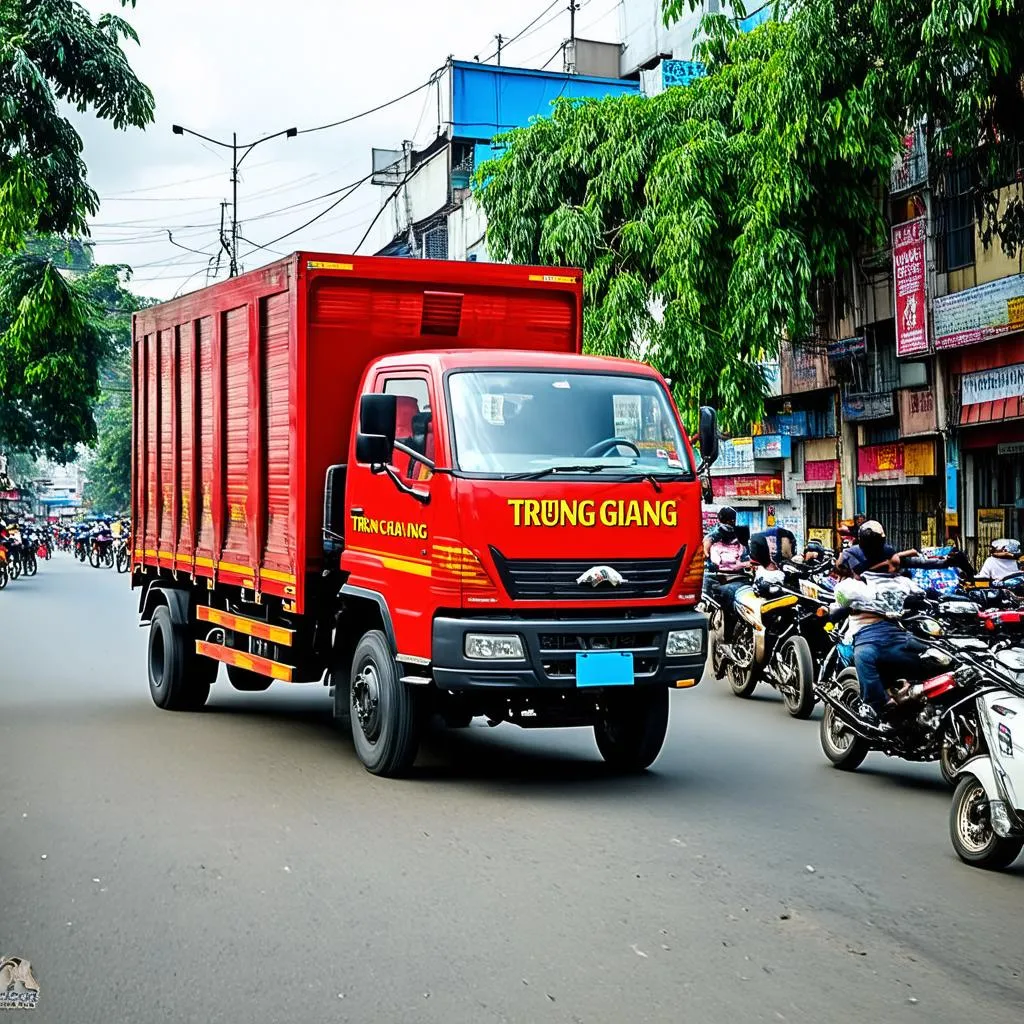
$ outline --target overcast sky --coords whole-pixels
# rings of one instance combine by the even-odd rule
[[[127,15],[140,34],[141,46],[127,45],[131,64],[156,95],[156,119],[146,131],[115,132],[108,123],[75,113],[74,120],[84,140],[90,179],[103,205],[92,227],[98,261],[131,263],[137,292],[162,299],[204,283],[208,256],[184,251],[168,242],[167,228],[182,246],[215,254],[221,201],[230,197],[230,152],[191,137],[171,134],[175,122],[216,139],[248,141],[293,126],[303,129],[338,120],[395,97],[419,85],[452,54],[459,60],[492,54],[496,32],[511,38],[551,5],[551,0],[260,0],[141,0]],[[426,144],[437,129],[436,93],[426,90],[353,124],[293,138],[268,141],[252,152],[243,165],[239,204],[242,236],[262,245],[309,220],[337,197],[307,202],[363,177],[370,169],[371,147],[400,148],[403,138]],[[355,245],[380,205],[379,189],[367,183],[328,215],[273,248],[286,253],[302,247],[345,252]],[[555,54],[568,32],[567,0],[559,0],[538,23],[505,51],[503,63],[538,68]],[[576,32],[583,38],[619,41],[618,0],[580,0]],[[121,8],[112,0],[85,0],[94,13]],[[250,269],[277,257],[257,251],[244,262]],[[561,71],[560,53],[548,68]]]

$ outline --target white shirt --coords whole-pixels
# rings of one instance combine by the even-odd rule
[[[995,581],[999,581],[1019,571],[1017,563],[1013,558],[999,558],[991,556],[986,559],[980,570],[978,575]]]

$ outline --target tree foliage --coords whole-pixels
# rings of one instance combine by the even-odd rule
[[[78,443],[95,440],[92,406],[99,394],[99,372],[108,339],[101,316],[74,279],[62,273],[55,252],[25,247],[34,235],[76,236],[87,235],[87,219],[98,210],[98,197],[88,184],[80,137],[62,110],[62,104],[94,113],[117,128],[144,127],[153,117],[153,96],[132,71],[121,47],[122,39],[138,40],[129,24],[111,13],[94,20],[76,0],[0,0],[0,444],[66,460]]]
[[[505,136],[505,154],[477,169],[478,196],[488,217],[488,245],[496,258],[584,267],[588,310],[584,336],[589,350],[648,359],[675,383],[678,400],[688,410],[705,401],[720,405],[727,427],[746,429],[762,412],[764,385],[759,363],[775,356],[783,336],[800,342],[813,332],[815,286],[845,272],[857,251],[880,244],[885,233],[881,190],[906,128],[919,115],[942,116],[957,138],[972,138],[967,121],[972,107],[951,84],[980,51],[992,69],[975,92],[974,125],[979,123],[980,98],[1004,85],[1018,61],[1023,0],[793,0],[782,17],[743,34],[732,17],[708,15],[703,22],[706,77],[656,96],[556,102],[552,115]],[[914,36],[920,41],[912,73],[896,56],[908,57]],[[667,4],[667,16],[678,16],[687,0]],[[938,60],[951,82],[925,64]],[[915,89],[914,75],[924,76],[924,90]]]

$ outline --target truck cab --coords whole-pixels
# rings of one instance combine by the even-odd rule
[[[706,618],[697,611],[703,568],[698,467],[665,383],[650,367],[625,360],[524,351],[463,350],[409,353],[374,360],[365,373],[347,463],[330,471],[344,480],[345,499],[324,531],[337,539],[335,571],[343,600],[375,604],[403,686],[456,723],[478,715],[526,726],[593,725],[605,758],[625,766],[644,767],[657,755],[666,731],[669,688],[691,688],[702,676],[707,647]],[[364,761],[378,744],[388,745],[381,718],[382,680],[389,668],[353,634],[351,678],[337,680]]]

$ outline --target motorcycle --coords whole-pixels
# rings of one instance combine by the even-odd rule
[[[807,638],[808,618],[818,619],[816,612],[808,612],[806,600],[785,588],[785,575],[782,571],[758,569],[753,580],[737,588],[733,601],[735,619],[730,635],[726,635],[727,618],[719,587],[720,581],[741,582],[743,577],[723,576],[706,586],[701,604],[709,616],[712,668],[717,679],[727,677],[733,693],[741,698],[751,696],[759,682],[765,681],[780,692],[787,710],[792,717],[805,719],[811,716],[814,705],[814,658]]]
[[[109,568],[114,566],[114,555],[113,551],[114,539],[109,529],[103,529],[92,536],[89,548],[89,561],[91,566],[96,568],[104,567]]]
[[[977,714],[986,743],[984,750],[961,766],[950,810],[949,829],[952,845],[959,858],[969,865],[989,869],[1001,869],[1010,865],[1024,849],[1024,769],[1020,757],[1024,733],[1019,725],[1014,736],[1015,720],[1019,715],[1024,722],[1024,649],[1003,646],[984,659],[986,686],[976,696]]]
[[[824,754],[836,768],[853,772],[873,749],[890,756],[918,762],[938,761],[943,777],[952,785],[962,765],[985,749],[974,702],[979,683],[977,670],[971,664],[989,645],[983,640],[966,637],[943,639],[943,626],[929,614],[912,613],[901,618],[905,629],[927,644],[920,655],[918,669],[907,679],[893,680],[888,689],[892,700],[877,724],[860,715],[861,690],[853,660],[853,647],[847,621],[832,631],[837,652],[824,663],[814,690],[825,706],[820,728],[820,742]],[[843,612],[835,617],[845,619]]]

